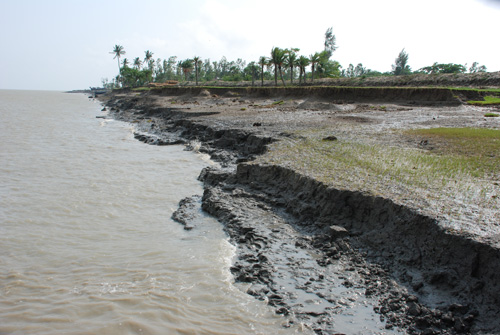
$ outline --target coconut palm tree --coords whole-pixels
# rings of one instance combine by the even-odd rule
[[[261,86],[264,86],[264,66],[268,66],[269,62],[267,57],[263,56],[261,56],[258,62],[261,67]]]
[[[319,52],[316,52],[312,55],[310,55],[310,62],[312,70],[312,82],[314,81],[314,77],[315,69],[316,64],[320,61],[321,55]]]
[[[129,64],[129,62],[127,58],[124,58],[122,62],[123,68],[127,68]]]
[[[109,53],[115,55],[113,59],[117,58],[119,71],[119,74],[121,74],[120,59],[121,55],[123,55],[127,52],[125,52],[123,46],[119,45],[115,45],[113,51]]]
[[[287,86],[286,85],[283,78],[282,71],[282,67],[285,62],[286,58],[286,50],[277,47],[273,47],[271,51],[271,55],[270,62],[274,65],[275,79],[275,84],[277,87],[277,74],[279,70],[281,81],[282,79],[283,85],[283,86]]]
[[[200,61],[200,57],[196,56],[194,57],[193,58],[195,70],[195,74],[196,86],[198,86],[198,66]]]
[[[310,63],[310,59],[304,56],[300,56],[298,60],[299,74],[299,85],[301,82],[303,77],[303,81],[305,84],[306,77],[306,73],[305,69]]]
[[[136,57],[134,60],[133,64],[136,69],[140,70],[141,66],[142,66],[142,62],[139,57]]]
[[[291,84],[293,84],[293,68],[297,66],[297,62],[298,60],[296,52],[300,50],[299,49],[293,48],[289,50],[287,48],[286,53],[286,64],[290,69],[290,76]]]
[[[152,70],[152,65],[151,61],[153,57],[153,53],[148,50],[146,52],[145,50],[145,55],[144,64],[148,64],[149,69]]]

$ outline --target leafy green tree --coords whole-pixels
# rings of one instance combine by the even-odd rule
[[[465,73],[467,70],[465,66],[464,65],[451,63],[445,64],[438,64],[436,61],[432,66],[424,67],[418,70],[427,74],[432,74],[451,73]]]
[[[252,82],[252,86],[255,86],[255,78],[256,78],[259,67],[256,63],[257,62],[250,62],[245,68],[243,71],[244,76],[244,80],[249,80],[250,78]]]
[[[164,72],[163,63],[161,58],[157,58],[154,68],[154,77],[156,82],[160,82],[163,78],[164,76]]]
[[[282,69],[282,67],[286,60],[286,50],[277,47],[273,47],[271,51],[271,55],[270,62],[274,65],[275,79],[275,84],[277,87],[277,73],[279,72],[281,80],[282,80],[283,84],[283,86],[286,86],[285,82],[283,78]]]
[[[211,81],[215,79],[215,71],[213,65],[213,63],[209,60],[211,59],[205,59],[205,60],[202,67],[203,69],[203,74],[205,78],[206,81]]]
[[[193,67],[193,61],[190,59],[186,59],[180,63],[180,67],[181,67],[184,74],[184,78],[186,82],[188,79],[188,74],[192,71]]]
[[[267,66],[268,66],[269,62],[268,58],[264,56],[261,56],[258,62],[261,68],[261,86],[264,86],[264,67]]]
[[[122,73],[121,78],[122,82],[125,87],[135,87],[144,86],[148,82],[152,72],[148,69],[141,70],[134,68],[127,67],[122,69]]]
[[[404,47],[395,60],[395,64],[392,67],[392,73],[395,75],[406,75],[411,74],[411,69],[408,63],[409,56],[407,52],[406,54]]]
[[[109,53],[115,55],[113,59],[115,59],[116,58],[118,62],[119,74],[121,74],[120,59],[121,55],[123,55],[127,52],[125,52],[123,46],[119,45],[115,45],[113,51]]]
[[[360,63],[355,67],[354,68],[353,64],[349,64],[348,68],[342,71],[342,75],[346,77],[352,78],[355,77],[359,77],[367,74],[369,70],[368,70]]]
[[[134,60],[133,64],[136,69],[140,70],[142,65],[142,62],[139,57],[136,57]]]
[[[166,80],[172,80],[176,79],[176,72],[177,68],[176,66],[177,62],[177,58],[176,56],[172,56],[168,58],[166,66],[164,65]]]
[[[298,60],[299,74],[299,83],[300,85],[303,77],[303,82],[305,83],[306,76],[306,72],[305,68],[310,65],[310,61],[308,57],[301,55]]]
[[[333,33],[333,27],[329,27],[325,33],[324,50],[326,53],[327,51],[327,56],[328,60],[332,56],[334,51],[336,51],[337,48],[336,43],[336,38],[334,34]]]
[[[355,77],[355,73],[353,64],[349,64],[349,65],[346,69],[342,71],[342,76],[350,78]]]
[[[316,66],[316,70],[315,73],[317,73],[319,78],[336,77],[340,76],[341,72],[340,71],[341,66],[340,65],[337,61],[330,60],[328,56],[328,52],[324,51],[320,53],[319,61]]]
[[[474,62],[469,69],[469,71],[470,73],[485,72],[487,71],[487,69],[485,65],[479,65],[478,62]]]
[[[221,78],[222,78],[228,73],[229,65],[227,60],[225,56],[224,55],[218,63],[219,73],[218,77]]]

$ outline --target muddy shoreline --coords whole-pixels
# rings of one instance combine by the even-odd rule
[[[111,116],[119,120],[137,123],[137,140],[154,145],[185,144],[191,149],[208,153],[221,164],[221,168],[206,168],[200,176],[206,190],[201,198],[184,199],[174,217],[189,229],[196,229],[189,220],[196,209],[195,203],[201,201],[203,210],[217,218],[237,248],[237,258],[231,270],[235,279],[249,294],[266,301],[288,320],[288,324],[301,324],[318,334],[352,333],[404,333],[417,334],[500,333],[500,270],[500,253],[497,240],[481,241],[466,233],[459,234],[443,229],[436,217],[402,205],[382,196],[375,197],[355,190],[333,188],[285,167],[255,163],[254,159],[265,152],[270,143],[286,139],[290,136],[282,124],[292,124],[297,128],[312,126],[306,122],[294,123],[295,113],[289,121],[281,117],[294,112],[296,107],[282,106],[272,121],[265,118],[270,112],[256,108],[253,114],[245,115],[246,110],[268,104],[269,93],[219,91],[215,92],[191,88],[176,91],[160,90],[153,93],[116,92],[103,98]],[[410,102],[398,92],[381,98],[378,92],[365,94],[364,102],[398,103],[397,109],[418,105],[458,106],[457,95],[440,92],[414,91]],[[319,91],[319,100],[295,103],[307,113],[335,108],[341,120],[348,120],[342,108],[356,98],[351,91],[332,102],[323,101]]]

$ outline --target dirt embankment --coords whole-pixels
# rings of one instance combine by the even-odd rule
[[[392,87],[343,87],[339,86],[333,87],[328,86],[304,87],[209,87],[210,94],[222,97],[230,95],[234,97],[273,98],[292,98],[296,99],[305,98],[330,99],[332,102],[341,104],[350,103],[382,103],[386,102],[393,103],[403,103],[407,105],[458,105],[467,100],[482,100],[482,94],[477,91],[464,89],[460,89],[415,87],[406,87],[402,88]],[[154,88],[150,94],[165,96],[199,96],[204,94],[208,90],[202,87],[178,86],[174,87]]]
[[[314,82],[309,81],[301,86],[332,86],[365,87],[463,87],[486,88],[492,87],[495,88],[500,87],[500,72],[484,72],[482,73],[477,73],[433,74],[429,75],[425,74],[417,74],[397,76],[360,77],[348,78],[335,78],[315,79]],[[247,87],[251,86],[251,82],[237,82],[213,81],[200,84],[203,86],[218,86],[241,87]],[[272,81],[264,81],[264,86],[268,87],[276,85],[273,79]],[[179,83],[184,86],[194,86],[194,82]],[[262,81],[256,80],[253,85],[259,87]],[[287,85],[290,85],[289,81],[285,81]]]
[[[219,219],[238,250],[238,256],[231,270],[236,279],[249,294],[266,301],[291,323],[301,323],[318,334],[347,333],[410,333],[419,334],[492,333],[500,332],[498,317],[500,310],[500,251],[496,239],[480,242],[469,234],[453,232],[443,228],[432,214],[392,201],[390,192],[385,196],[372,196],[348,187],[341,189],[328,186],[288,168],[250,162],[258,155],[263,154],[270,143],[290,139],[291,131],[308,130],[331,123],[337,132],[366,134],[379,111],[357,105],[354,101],[394,103],[404,101],[406,106],[427,105],[431,102],[440,106],[456,106],[459,99],[448,90],[397,90],[390,92],[385,89],[354,90],[302,88],[285,92],[278,89],[254,90],[212,89],[208,92],[193,88],[178,88],[144,93],[122,92],[106,98],[112,115],[118,119],[137,123],[137,138],[151,144],[186,143],[192,148],[208,153],[223,165],[222,169],[205,169],[200,176],[205,185],[202,208]],[[429,122],[436,121],[436,107],[418,107],[416,111],[408,111],[406,107],[394,107],[394,112],[413,113]],[[189,223],[196,198],[181,202],[176,218],[192,229]],[[461,116],[462,107],[440,107],[441,112]],[[276,102],[291,95],[296,100],[277,107]],[[349,115],[361,108],[367,115]],[[458,122],[449,114],[443,122]],[[465,124],[484,122],[466,119]]]

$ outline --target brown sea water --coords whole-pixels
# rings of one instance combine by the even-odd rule
[[[295,334],[298,329],[281,327],[286,320],[275,315],[266,304],[253,298],[234,285],[229,269],[234,251],[218,222],[200,213],[202,220],[196,229],[186,232],[181,225],[171,220],[171,215],[182,198],[203,192],[201,185],[196,179],[201,169],[211,163],[207,157],[182,150],[182,146],[149,146],[133,139],[133,125],[107,119],[96,119],[102,107],[82,94],[70,94],[55,92],[0,90],[0,334]]]

